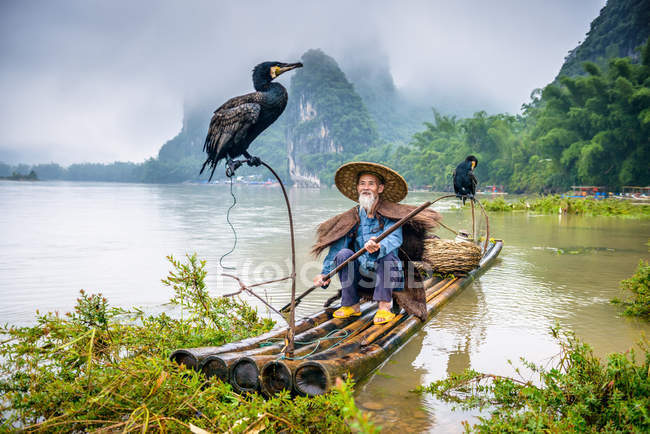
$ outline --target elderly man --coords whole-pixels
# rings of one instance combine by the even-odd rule
[[[335,181],[337,188],[348,198],[360,202],[358,206],[321,224],[318,229],[318,240],[312,251],[317,254],[329,247],[329,252],[324,261],[322,272],[314,278],[314,285],[327,287],[331,281],[325,279],[326,275],[362,248],[368,251],[338,272],[342,287],[341,307],[333,313],[335,318],[343,318],[360,315],[360,298],[362,294],[378,302],[378,309],[374,319],[374,324],[386,324],[396,316],[391,310],[393,296],[404,289],[403,263],[400,259],[400,247],[404,256],[412,260],[419,260],[425,232],[435,226],[439,215],[431,210],[425,210],[402,227],[398,228],[379,243],[375,239],[415,207],[398,204],[407,194],[407,184],[398,173],[387,167],[375,163],[356,162],[346,164],[337,170]],[[417,294],[417,288],[413,288],[400,301],[407,310],[420,316],[425,310],[423,292]],[[407,249],[403,249],[404,239],[403,228],[410,241]]]

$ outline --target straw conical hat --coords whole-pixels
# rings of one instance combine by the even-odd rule
[[[384,190],[380,195],[381,198],[391,202],[398,203],[406,197],[408,188],[406,182],[403,177],[393,170],[385,166],[376,163],[366,162],[351,162],[341,166],[337,171],[335,175],[335,184],[342,194],[354,201],[358,201],[357,183],[360,175],[367,173],[374,174],[383,180]]]

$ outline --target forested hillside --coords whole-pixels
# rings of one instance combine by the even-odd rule
[[[587,60],[595,63],[602,69],[606,68],[609,60],[618,57],[629,57],[637,64],[640,60],[640,54],[637,49],[650,37],[650,0],[608,0],[606,5],[602,8],[599,15],[591,24],[585,40],[568,54],[558,76],[565,76],[586,75],[582,65]]]
[[[650,42],[643,47],[640,64],[633,63],[629,58],[612,58],[604,71],[590,61],[583,65],[586,76],[564,77],[540,90],[534,92],[530,103],[524,105],[522,115],[476,113],[473,117],[462,119],[434,112],[433,121],[425,124],[425,129],[413,136],[412,144],[391,149],[387,146],[375,148],[352,158],[383,163],[399,170],[411,185],[420,186],[426,185],[436,189],[450,189],[452,169],[469,154],[477,155],[479,162],[476,173],[482,185],[501,184],[511,192],[544,192],[561,191],[575,184],[603,185],[615,189],[624,185],[650,185],[650,172],[647,165],[650,160]]]

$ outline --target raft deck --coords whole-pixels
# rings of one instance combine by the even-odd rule
[[[323,310],[297,322],[295,332],[295,351],[290,359],[282,354],[287,327],[276,329],[262,335],[217,347],[206,347],[175,350],[171,356],[172,360],[204,373],[208,377],[215,376],[223,381],[228,381],[237,392],[262,392],[268,396],[283,390],[290,390],[302,395],[313,396],[326,393],[333,388],[337,377],[346,378],[350,375],[359,380],[368,375],[426,324],[403,310],[390,323],[375,326],[372,322],[377,307],[375,302],[368,302],[361,305],[362,316],[342,319],[332,318],[333,307]],[[467,276],[441,279],[435,277],[425,281],[428,320],[432,317],[442,306],[490,267],[501,251],[503,243],[500,239],[489,243],[478,268],[471,271]]]

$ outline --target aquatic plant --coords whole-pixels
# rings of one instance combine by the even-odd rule
[[[605,364],[594,355],[590,346],[576,338],[572,333],[560,332],[556,326],[552,331],[561,348],[557,364],[549,369],[522,359],[524,366],[540,377],[538,385],[529,380],[510,378],[468,370],[418,389],[421,393],[430,393],[447,402],[452,402],[464,409],[489,409],[490,417],[479,417],[479,422],[472,426],[464,421],[466,431],[489,432],[507,432],[524,431],[547,432],[585,432],[589,431],[618,432],[650,432],[650,353],[647,340],[640,342],[641,353],[645,355],[643,361],[636,361],[634,350],[609,355]]]
[[[291,397],[286,391],[268,400],[256,395],[241,396],[234,393],[229,385],[206,378],[201,374],[170,361],[168,356],[175,348],[222,344],[268,331],[274,322],[258,317],[256,310],[241,301],[210,296],[205,286],[205,262],[192,255],[183,263],[169,256],[173,269],[163,282],[175,291],[170,302],[182,308],[181,318],[174,318],[165,313],[149,315],[138,309],[128,310],[111,308],[107,299],[99,295],[82,292],[73,313],[61,316],[56,313],[38,314],[35,325],[22,327],[6,325],[0,327],[0,432],[16,430],[49,432],[92,431],[187,431],[192,425],[211,432],[346,431],[357,428],[366,430],[373,425],[355,406],[351,393],[351,383],[342,383],[332,393],[312,399]]]
[[[613,303],[625,306],[624,315],[641,317],[650,321],[650,264],[646,261],[641,260],[633,276],[628,279],[622,280],[620,284],[621,289],[632,292],[632,298],[624,301],[617,298],[612,300]]]
[[[650,217],[650,205],[640,204],[634,204],[627,200],[611,199],[596,200],[589,198],[582,199],[578,198],[568,198],[557,195],[550,195],[533,198],[521,199],[513,201],[507,201],[500,197],[493,200],[487,200],[481,201],[487,212],[528,211],[547,214],[566,214],[592,216],[616,216],[645,219]]]

